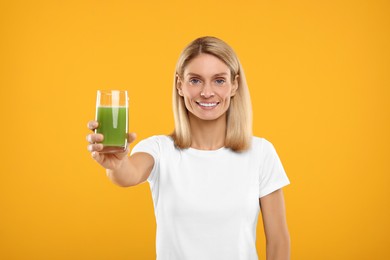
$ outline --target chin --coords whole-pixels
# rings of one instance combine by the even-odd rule
[[[215,115],[205,115],[195,114],[191,113],[195,118],[206,121],[212,121],[220,119],[223,117],[225,117],[226,113]]]

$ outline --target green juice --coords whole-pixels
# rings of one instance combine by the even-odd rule
[[[98,128],[96,129],[96,133],[101,133],[104,137],[103,143],[104,148],[102,152],[113,152],[122,151],[126,149],[127,139],[127,128],[128,124],[127,109],[126,107],[110,107],[98,106],[97,109],[97,113],[96,118],[99,124]]]

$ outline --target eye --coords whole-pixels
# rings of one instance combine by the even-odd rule
[[[215,81],[217,85],[223,85],[226,81],[226,80],[222,78],[223,79],[216,79]]]
[[[191,78],[189,81],[190,84],[193,85],[199,85],[201,82],[202,81],[196,78]]]

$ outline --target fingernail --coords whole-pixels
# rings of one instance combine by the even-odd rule
[[[95,151],[91,153],[92,157],[95,158],[97,157],[97,152]]]

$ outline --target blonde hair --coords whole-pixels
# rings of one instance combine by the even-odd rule
[[[227,112],[227,126],[225,140],[225,147],[237,152],[244,151],[250,147],[252,136],[252,113],[250,97],[248,88],[244,72],[238,58],[232,48],[228,44],[217,38],[208,36],[196,39],[189,44],[182,52],[177,63],[174,79],[173,90],[173,107],[175,127],[172,137],[176,146],[181,149],[189,148],[191,145],[191,136],[188,112],[185,106],[183,97],[179,95],[177,88],[178,78],[183,76],[184,70],[188,63],[200,54],[209,54],[218,58],[226,64],[230,70],[232,83],[238,74],[238,88],[235,94],[231,99],[231,103]]]

